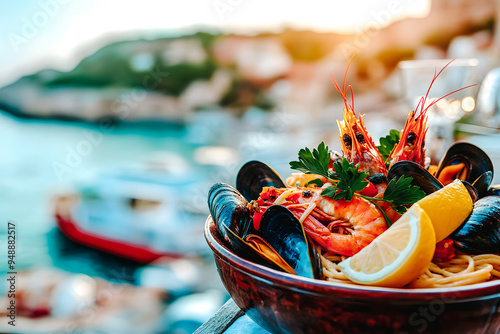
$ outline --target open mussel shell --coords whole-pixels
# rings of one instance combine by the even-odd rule
[[[479,198],[481,198],[487,196],[488,194],[489,187],[493,179],[493,174],[491,171],[487,171],[477,178],[472,184],[473,187],[477,190]]]
[[[488,190],[487,195],[490,196],[494,195],[496,196],[500,196],[500,184],[495,184],[497,185],[492,185]]]
[[[251,223],[251,214],[249,209],[247,200],[235,189],[229,185],[224,183],[218,183],[213,185],[208,194],[208,204],[211,216],[219,232],[227,243],[232,243],[226,231],[228,229],[241,238],[247,233]]]
[[[475,202],[480,198],[478,190],[472,185],[468,182],[463,180],[461,180],[462,184],[464,185],[468,192],[471,198],[472,202]]]
[[[388,172],[387,178],[389,182],[394,178],[398,179],[402,176],[409,177],[413,177],[411,184],[417,186],[422,190],[428,195],[444,187],[443,186],[440,181],[431,174],[423,167],[416,163],[411,161],[399,161],[392,166]]]
[[[465,180],[471,183],[478,179],[482,175],[486,172],[490,171],[493,177],[493,163],[486,153],[478,147],[472,144],[464,142],[459,142],[452,145],[441,160],[436,171],[436,177],[439,177],[444,168],[448,166],[461,163],[465,164],[466,173]]]
[[[316,250],[308,240],[302,225],[292,212],[283,206],[279,205],[273,205],[267,209],[262,216],[258,233],[267,242],[275,249],[278,253],[293,269],[297,275],[312,278],[321,278],[322,274],[321,269],[321,260]]]
[[[491,253],[500,254],[500,196],[488,196],[478,200],[474,205],[472,212],[468,219],[450,236],[453,240],[456,248],[468,254],[478,254]]]
[[[308,241],[302,225],[288,209],[282,206],[270,206],[262,216],[259,231],[254,231],[251,227],[251,213],[248,207],[248,202],[236,189],[224,183],[217,183],[209,190],[208,203],[210,213],[217,229],[230,249],[243,258],[272,268],[311,278],[321,278],[322,274],[320,258],[315,249]]]
[[[229,240],[230,248],[239,256],[253,262],[278,270],[288,272],[289,265],[283,265],[284,259],[276,259],[281,256],[273,249],[268,249],[266,252],[262,251],[258,251],[248,242],[244,240],[229,229],[224,226],[221,228],[225,229],[225,234]]]
[[[278,188],[284,188],[286,185],[277,173],[270,167],[266,164],[259,161],[252,160],[242,166],[238,173],[236,181],[236,188],[248,201],[257,200],[263,188],[263,187],[272,186]]]

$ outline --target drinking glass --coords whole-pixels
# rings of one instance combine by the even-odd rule
[[[435,100],[461,88],[478,83],[478,67],[479,61],[475,59],[456,59],[450,63],[451,60],[441,59],[434,60],[419,60],[403,61],[398,64],[402,78],[403,90],[409,107],[405,112],[415,109],[420,99],[428,93],[424,108]],[[477,85],[456,92],[443,98],[430,107],[427,112],[429,129],[426,136],[427,156],[431,157],[431,163],[436,163],[454,141],[454,131],[456,122],[467,113],[472,112],[475,108],[477,92]],[[433,78],[449,63],[449,64],[433,82]],[[428,89],[432,82],[432,88]]]

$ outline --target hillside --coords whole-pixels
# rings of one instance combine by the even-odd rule
[[[151,40],[142,39],[116,42],[108,45],[82,60],[71,72],[44,70],[23,78],[0,90],[0,108],[23,117],[55,117],[74,120],[96,121],[104,117],[110,117],[118,121],[157,120],[183,122],[199,109],[222,108],[239,115],[251,106],[266,110],[285,104],[301,111],[317,112],[322,110],[337,97],[329,83],[328,74],[341,78],[351,55],[356,54],[349,76],[350,83],[356,86],[357,92],[380,89],[381,85],[391,74],[399,61],[418,57],[422,49],[431,50],[434,55],[446,57],[446,50],[455,36],[483,31],[493,35],[495,6],[493,2],[485,0],[465,0],[458,3],[450,0],[434,0],[431,12],[427,18],[402,20],[386,27],[382,27],[374,13],[374,21],[368,23],[366,29],[355,35],[344,35],[285,29],[282,33],[260,34],[253,36],[199,33],[193,35]],[[484,47],[494,48],[491,39]]]

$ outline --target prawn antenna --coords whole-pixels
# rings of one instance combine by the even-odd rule
[[[352,110],[354,113],[354,103],[353,90],[351,85],[345,86],[348,71],[354,57],[354,53],[349,62],[346,70],[344,75],[342,88],[340,88],[340,86],[331,72],[330,77],[330,78],[333,84],[336,89],[341,95],[344,101],[345,107],[346,105],[347,110]],[[350,90],[351,98],[351,105],[347,100],[347,95]]]
[[[425,102],[427,99],[431,89],[434,83],[446,67],[448,67],[452,62],[456,60],[456,58],[454,58],[443,67],[438,73],[436,68],[435,70],[433,78],[426,93],[426,95],[421,97],[415,109],[417,111],[420,105],[421,110],[420,111],[420,115],[422,115],[426,113],[428,109],[442,99],[448,97],[448,96],[457,92],[477,85],[478,84],[474,84],[467,86],[461,88],[453,91],[433,101],[428,105],[424,109]]]

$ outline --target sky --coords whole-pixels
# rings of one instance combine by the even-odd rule
[[[262,31],[280,31],[284,26],[325,32],[352,33],[360,33],[369,22],[377,22],[383,25],[409,16],[420,17],[427,15],[430,8],[430,0],[310,0],[306,1],[266,0],[143,0],[139,1],[113,0],[100,1],[96,0],[0,0],[0,87],[9,84],[22,76],[34,73],[45,68],[52,68],[65,71],[70,70],[82,59],[110,42],[122,39],[139,37],[152,38],[196,31],[202,26],[230,32],[251,33]]]

